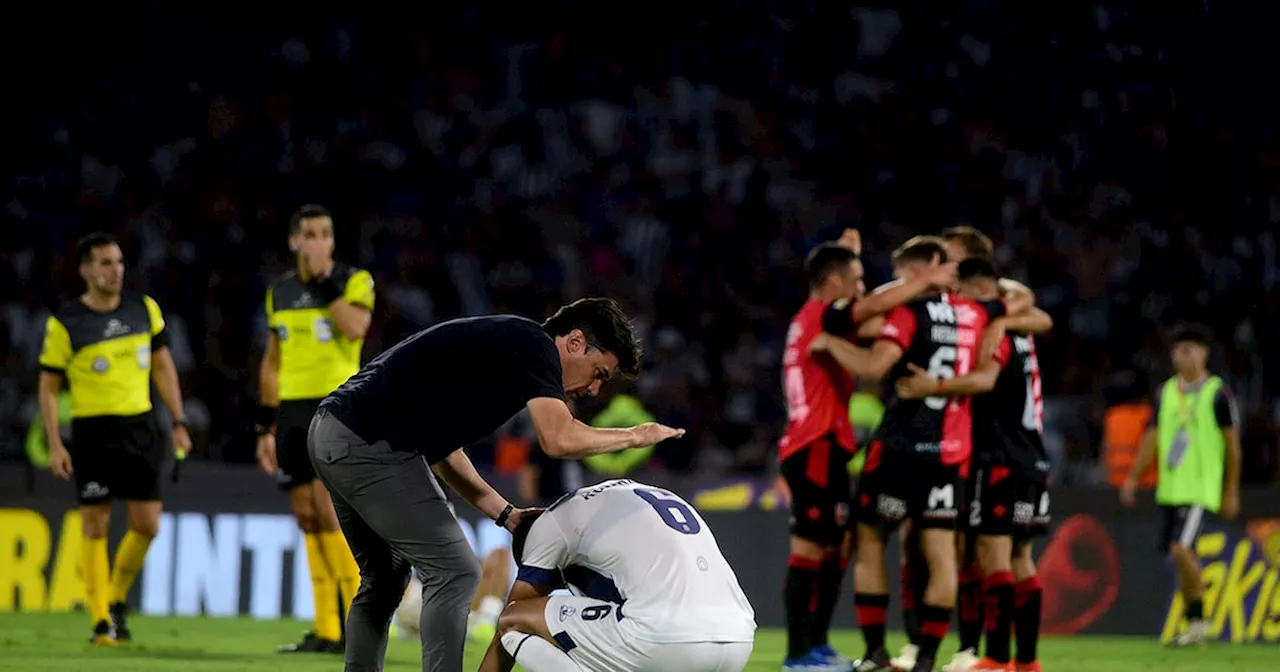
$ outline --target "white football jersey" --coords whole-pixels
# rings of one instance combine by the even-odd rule
[[[520,562],[519,579],[538,585],[555,585],[558,572],[575,594],[621,604],[618,618],[632,620],[636,637],[656,642],[753,642],[755,627],[754,612],[707,524],[689,504],[671,492],[625,479],[608,481],[565,495],[540,516],[529,532]]]

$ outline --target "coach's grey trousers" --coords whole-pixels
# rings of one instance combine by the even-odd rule
[[[360,570],[361,584],[347,617],[345,665],[346,672],[370,672],[382,670],[386,652],[389,624],[409,581],[411,566],[417,569],[423,584],[420,628],[423,672],[461,672],[469,607],[479,582],[479,565],[426,461],[415,453],[395,451],[383,440],[370,445],[323,409],[317,412],[309,428],[308,445],[314,468],[331,495],[339,522]]]

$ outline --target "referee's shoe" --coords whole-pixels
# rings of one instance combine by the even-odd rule
[[[277,649],[279,653],[324,653],[343,654],[345,650],[345,641],[335,641],[317,637],[314,631],[305,633],[301,641],[295,644],[281,646]]]

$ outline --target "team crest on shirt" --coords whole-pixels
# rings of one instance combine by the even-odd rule
[[[287,340],[289,334],[287,326],[283,325],[280,325],[276,327],[277,338],[282,341]]]
[[[333,331],[332,324],[328,319],[320,318],[315,321],[313,328],[313,332],[318,342],[322,343],[326,343],[333,340]]]
[[[559,618],[560,622],[564,622],[576,614],[577,612],[576,608],[568,605],[561,605],[559,613]]]
[[[137,363],[139,368],[144,370],[148,368],[151,360],[151,348],[148,343],[137,348],[136,355]]]
[[[106,357],[100,356],[95,358],[91,366],[94,372],[101,374],[105,374],[110,368],[109,361]]]

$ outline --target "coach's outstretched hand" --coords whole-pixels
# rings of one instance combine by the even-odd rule
[[[632,429],[636,438],[635,447],[641,447],[653,445],[668,439],[682,437],[685,433],[685,429],[677,429],[654,422],[640,424]]]

